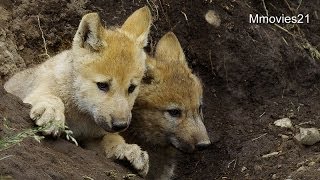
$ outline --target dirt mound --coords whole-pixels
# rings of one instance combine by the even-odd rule
[[[36,132],[32,132],[33,123],[29,117],[28,114],[30,110],[28,106],[15,97],[6,93],[2,87],[0,89],[0,110],[1,112],[0,117],[1,121],[0,130],[0,137],[11,138],[9,139],[0,139],[9,143],[5,144],[1,140],[1,149],[6,148],[0,152],[0,178],[5,177],[13,177],[16,179],[64,179],[67,177],[71,179],[85,179],[87,176],[95,179],[102,179],[115,178],[120,179],[128,174],[130,171],[105,158],[103,154],[99,154],[94,151],[83,149],[65,140],[61,139],[56,140],[48,138],[41,140],[41,144],[35,140],[41,138],[41,135]]]
[[[0,1],[0,71],[1,81],[8,79],[14,72],[38,64],[47,58],[43,43],[44,38],[48,52],[51,56],[62,50],[70,47],[72,39],[82,15],[94,11],[99,12],[106,26],[121,24],[125,18],[137,8],[146,5],[150,7],[154,16],[154,23],[152,27],[150,45],[146,50],[152,52],[158,39],[168,31],[174,31],[182,44],[191,67],[201,77],[205,87],[205,121],[210,137],[215,143],[208,150],[191,155],[180,155],[175,178],[180,179],[281,179],[290,177],[294,179],[318,179],[319,153],[319,144],[308,147],[302,146],[293,139],[293,135],[297,133],[297,127],[320,127],[320,104],[319,85],[320,71],[318,55],[320,38],[320,21],[319,17],[320,1],[267,1],[264,8],[262,1],[244,0],[225,1],[221,0],[213,1],[206,0],[196,1],[153,1],[119,1],[95,0],[91,1],[59,0],[38,1],[26,0],[8,1]],[[21,179],[25,177],[43,179],[49,178],[60,179],[65,178],[80,179],[87,176],[99,179],[107,178],[105,171],[114,169],[124,173],[124,169],[105,159],[92,151],[83,149],[63,140],[45,140],[41,143],[36,142],[32,137],[0,153],[0,158],[5,157],[0,164],[0,175],[8,175]],[[28,108],[15,98],[1,91],[0,114],[2,120],[5,116],[15,132],[34,127],[28,117]],[[287,15],[310,14],[310,24],[249,24],[249,14],[266,14],[266,9],[269,15]],[[274,120],[288,116],[296,127],[292,130],[278,128],[273,125]],[[218,25],[211,25],[205,20],[205,15],[211,9],[220,19]],[[1,136],[12,134],[1,124]],[[274,156],[265,159],[262,156],[274,152],[279,152]]]

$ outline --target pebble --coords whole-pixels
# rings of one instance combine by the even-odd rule
[[[277,179],[278,178],[277,174],[273,174],[272,177],[272,179]]]
[[[288,118],[281,118],[283,119],[279,119],[274,122],[275,126],[286,128],[290,128],[289,129],[293,128],[293,126],[291,120]]]
[[[219,16],[216,12],[212,10],[208,10],[208,11],[205,16],[205,18],[207,22],[215,27],[219,27],[221,23],[221,20]]]
[[[279,134],[280,137],[284,140],[288,140],[289,138],[289,136],[283,134]]]
[[[312,145],[320,141],[320,134],[318,130],[319,129],[313,128],[300,128],[300,133],[298,133],[295,137],[295,139],[301,143],[301,144],[306,145]]]
[[[243,171],[247,170],[247,167],[243,166],[241,170],[241,172],[245,172]]]

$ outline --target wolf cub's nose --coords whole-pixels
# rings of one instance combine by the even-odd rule
[[[211,142],[209,141],[204,141],[206,142],[201,142],[197,144],[196,145],[196,149],[199,150],[203,150],[207,148],[211,145]]]
[[[128,122],[127,124],[126,120],[124,120],[116,119],[112,118],[112,130],[116,131],[117,132],[125,130],[128,126]]]

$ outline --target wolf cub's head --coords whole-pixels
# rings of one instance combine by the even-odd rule
[[[96,123],[105,130],[111,132],[115,132],[125,130],[131,122],[131,111],[139,90],[140,82],[143,76],[145,69],[145,63],[146,55],[143,49],[147,43],[147,39],[152,19],[150,11],[147,7],[143,7],[132,14],[120,28],[106,28],[102,26],[99,16],[95,13],[91,13],[84,16],[81,21],[73,41],[72,51],[73,61],[73,82],[74,93],[73,95],[74,101],[81,110],[85,111],[93,116]]]
[[[177,148],[186,152],[190,152],[196,149],[202,149],[211,144],[205,127],[203,123],[202,104],[202,85],[200,81],[191,71],[188,67],[183,51],[178,40],[174,34],[170,32],[161,38],[156,48],[155,57],[147,59],[147,72],[144,78],[142,86],[133,111],[134,120],[132,130],[140,130],[135,133],[143,133],[146,139],[155,143],[165,144],[170,143]]]

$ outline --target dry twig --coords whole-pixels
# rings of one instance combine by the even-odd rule
[[[49,58],[50,58],[50,54],[49,56],[47,48],[46,40],[44,36],[43,30],[42,30],[40,22],[40,18],[38,14],[37,16],[38,24],[38,26],[41,32],[41,34],[43,41],[45,52],[45,54],[44,55],[48,57]]]
[[[257,140],[266,135],[268,134],[266,133],[263,134],[257,137],[252,139],[251,141],[253,141]]]
[[[259,114],[259,118],[260,118],[267,112],[263,112],[260,116]]]
[[[184,16],[186,21],[188,22],[188,18],[186,14],[186,12],[185,14],[182,10],[181,12]]]
[[[5,156],[1,158],[0,157],[0,161],[8,158],[13,156],[15,155],[9,155]]]
[[[266,7],[265,1],[263,0],[262,0],[263,6],[267,16],[269,15],[268,11]]]
[[[298,7],[297,6],[296,11],[298,11],[298,9],[299,9],[301,5],[303,0],[300,0]]]
[[[286,32],[292,36],[295,37],[295,35],[288,31],[288,30],[277,24],[274,24],[275,26],[282,30]]]
[[[233,171],[235,168],[237,163],[237,159],[233,159],[232,161],[228,163],[227,168],[228,168],[228,170],[233,162]]]
[[[212,61],[212,57],[211,50],[209,50],[209,57],[211,68],[211,70],[212,74],[216,75],[214,72],[213,64]]]

